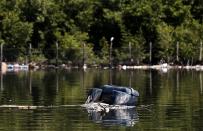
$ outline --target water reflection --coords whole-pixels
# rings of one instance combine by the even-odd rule
[[[12,72],[8,72],[1,75],[0,105],[22,105],[45,106],[52,106],[55,108],[45,108],[33,110],[28,110],[0,108],[0,130],[7,130],[80,130],[129,130],[172,130],[176,131],[183,130],[203,130],[202,122],[203,122],[203,72],[199,71],[185,70],[170,70],[166,73],[154,70],[128,70],[124,71],[112,70],[87,70],[84,72],[77,70],[57,71],[52,71]],[[87,110],[79,106],[85,102],[88,90],[109,83],[121,86],[129,86],[139,91],[140,95],[138,102],[138,107],[131,109],[123,109],[111,110],[106,113],[100,112],[96,112],[92,110]],[[138,108],[142,105],[153,105],[150,109],[151,111]],[[70,105],[65,107],[60,105]],[[104,128],[103,125],[109,126]],[[77,106],[69,106],[71,105],[79,105]]]
[[[110,69],[109,72],[109,85],[112,85],[112,69]]]
[[[1,85],[0,89],[2,92],[4,88],[3,87],[3,73],[1,72],[0,76],[1,74]]]
[[[152,80],[152,70],[150,70],[149,77],[149,83],[150,91],[150,95],[152,95],[152,90],[153,92],[152,87],[152,83],[153,85]]]
[[[202,73],[199,73],[200,88],[201,93],[202,95],[203,89],[202,85],[203,87],[202,80]]]
[[[113,125],[130,126],[134,126],[136,122],[138,122],[139,119],[138,114],[135,108],[131,108],[129,109],[114,109],[104,113],[105,112],[98,112],[94,110],[89,110],[87,109],[89,116],[89,118],[95,122],[96,123],[101,123],[102,125],[109,126]]]
[[[59,74],[57,69],[56,71],[56,91],[58,94],[59,86]]]
[[[176,74],[176,84],[177,92],[179,92],[179,81],[180,83],[179,76],[179,71],[177,71]]]
[[[32,94],[32,71],[29,71],[28,76],[28,83],[30,91],[30,94]]]

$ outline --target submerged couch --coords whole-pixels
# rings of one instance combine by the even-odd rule
[[[111,105],[120,105],[135,106],[138,98],[139,94],[137,91],[132,88],[127,87],[123,87],[110,85],[105,85],[103,86],[98,88],[94,88],[89,91],[87,101],[86,99],[86,104],[90,103],[97,102],[105,103]]]

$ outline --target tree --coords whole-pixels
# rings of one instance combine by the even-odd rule
[[[173,39],[174,28],[172,26],[168,25],[167,24],[163,22],[158,25],[157,26],[157,31],[158,35],[157,38],[159,53],[158,52],[157,57],[167,62],[170,62],[171,61],[175,50],[173,42],[174,42]]]
[[[32,29],[33,25],[32,24],[27,22],[23,22],[19,19],[19,15],[16,12],[12,11],[8,11],[10,12],[6,12],[2,21],[3,31],[2,32],[2,37],[6,43],[5,48],[5,50],[9,51],[6,53],[5,54],[6,58],[10,61],[16,60],[19,56],[23,56],[28,54],[27,53],[26,51],[28,47],[28,42],[30,41],[32,33]]]
[[[199,44],[198,42],[199,38],[197,26],[194,24],[197,22],[193,22],[195,23],[184,24],[181,26],[177,28],[176,28],[174,36],[174,43],[179,42],[180,44],[180,55],[181,61],[185,64],[192,64],[193,62],[198,60],[199,49]]]
[[[108,42],[104,36],[100,41],[99,43],[101,50],[102,51],[98,52],[99,62],[100,64],[104,64],[108,65],[109,61],[109,46]]]
[[[144,37],[140,34],[133,35],[129,33],[123,32],[122,39],[123,47],[120,49],[123,49],[119,52],[122,52],[123,56],[119,56],[119,58],[123,58],[119,60],[122,61],[126,61],[129,65],[130,63],[134,64],[138,64],[143,63],[141,62],[145,59],[146,55],[144,51],[144,45],[145,41]]]

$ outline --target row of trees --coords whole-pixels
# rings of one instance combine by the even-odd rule
[[[56,48],[58,43],[58,54],[61,62],[66,63],[68,62],[76,64],[80,63],[85,59],[86,63],[91,64],[108,64],[109,58],[110,38],[114,37],[112,54],[114,64],[119,64],[133,62],[134,64],[149,63],[157,63],[161,60],[168,62],[197,63],[202,61],[201,51],[203,28],[203,0],[0,0],[0,41],[4,46],[4,60],[9,61],[20,61],[24,60],[26,56],[30,55],[32,61],[41,62],[46,61],[51,62],[57,55]],[[152,43],[152,57],[150,54],[150,43]]]

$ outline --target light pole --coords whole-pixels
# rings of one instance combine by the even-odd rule
[[[58,42],[56,42],[56,67],[58,67]]]
[[[109,65],[111,69],[112,67],[112,49],[114,37],[112,37],[110,38],[110,42],[109,55]]]

